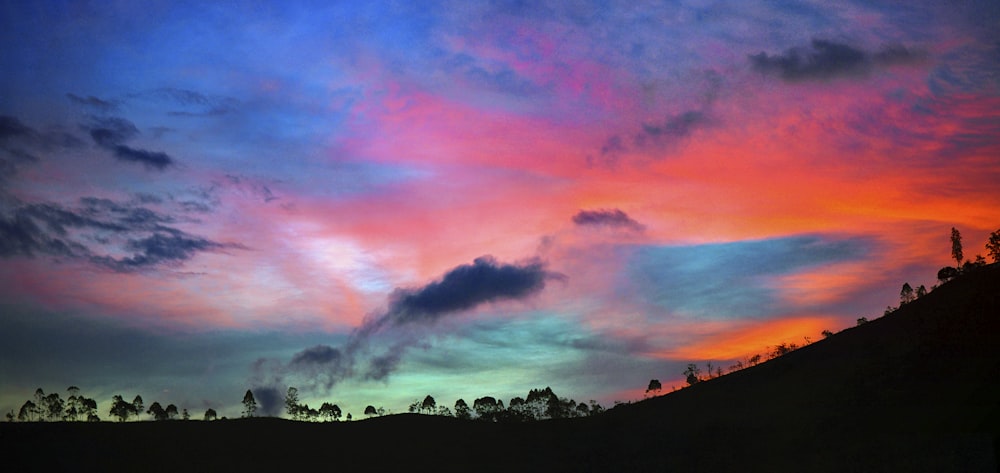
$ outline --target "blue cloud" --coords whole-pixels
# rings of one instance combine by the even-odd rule
[[[860,238],[839,239],[821,236],[796,236],[774,239],[688,246],[644,246],[632,249],[627,258],[627,284],[635,285],[638,295],[653,305],[668,312],[711,318],[755,317],[782,312],[782,303],[775,290],[764,285],[764,278],[789,274],[826,264],[861,259],[873,249],[874,241]]]

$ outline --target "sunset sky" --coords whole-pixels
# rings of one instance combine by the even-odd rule
[[[973,259],[1000,222],[1000,4],[994,1],[627,1],[617,2],[76,2],[4,1],[0,7],[0,411],[16,410],[38,388],[62,393],[72,384],[97,401],[104,420],[113,394],[175,404],[200,417],[207,407],[237,417],[244,391],[251,387],[267,412],[281,412],[274,400],[292,385],[312,407],[331,400],[358,418],[369,403],[397,413],[429,393],[444,405],[489,395],[506,400],[548,385],[561,396],[604,403],[639,399],[651,377],[679,388],[686,363],[725,365],[774,344],[820,338],[898,303],[901,284],[933,286],[937,269],[950,264],[950,227],[961,230],[967,258]]]

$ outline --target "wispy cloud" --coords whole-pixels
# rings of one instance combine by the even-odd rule
[[[131,122],[121,117],[104,117],[95,119],[95,124],[89,129],[89,133],[95,144],[114,153],[115,157],[122,161],[139,163],[150,169],[163,170],[175,164],[173,158],[163,152],[150,151],[127,146],[123,143],[133,138],[139,134],[139,129]]]
[[[571,218],[576,225],[583,226],[589,226],[617,228],[633,231],[641,232],[645,230],[645,226],[640,223],[629,216],[623,211],[619,209],[600,209],[596,210],[581,210]]]
[[[925,52],[897,44],[885,46],[879,50],[871,52],[843,43],[820,39],[813,39],[808,47],[789,48],[785,53],[772,55],[762,52],[747,57],[753,69],[764,74],[776,76],[788,82],[826,80],[844,77],[865,77],[875,69],[889,66],[915,64],[924,61],[927,56]]]

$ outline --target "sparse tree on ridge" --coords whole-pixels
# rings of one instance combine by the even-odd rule
[[[178,415],[178,408],[174,404],[170,404],[163,410],[166,414],[168,420],[174,420]]]
[[[1000,262],[1000,228],[990,234],[987,242],[985,246],[989,256],[991,257],[994,263]]]
[[[257,408],[257,404],[254,398],[252,391],[248,389],[245,394],[242,403],[244,406],[243,417],[253,417],[255,413]]]
[[[963,252],[962,248],[961,235],[959,231],[954,227],[952,227],[951,232],[951,238],[952,248],[951,252],[952,258],[957,261],[956,268],[960,268],[962,266]]]
[[[700,381],[700,367],[699,369],[695,363],[690,363],[682,374],[685,376],[686,380],[689,385],[694,385]]]
[[[901,290],[900,295],[900,304],[901,306],[913,301],[915,297],[913,288],[907,283],[904,283]]]
[[[920,285],[916,290],[915,297],[919,299],[927,294],[927,290],[924,285]]]
[[[34,421],[37,407],[33,401],[29,400],[23,404],[19,410],[17,417],[18,420],[23,422],[30,421]]]
[[[662,385],[658,379],[651,379],[645,392],[646,395],[657,396],[662,389]]]
[[[369,417],[374,416],[372,415],[377,415],[377,411],[374,406],[370,405],[367,405],[365,409],[364,414]]]
[[[206,421],[213,421],[217,419],[217,414],[215,410],[211,408],[208,408],[205,413],[203,419]]]

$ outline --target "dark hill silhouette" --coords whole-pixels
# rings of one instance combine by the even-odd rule
[[[0,426],[3,464],[16,466],[12,471],[65,471],[96,464],[101,470],[184,471],[281,471],[312,467],[350,471],[766,471],[996,471],[1000,412],[1000,265],[994,264],[959,278],[884,317],[847,330],[763,364],[660,397],[621,407],[596,417],[517,424],[492,424],[434,416],[396,415],[349,423],[304,423],[262,418],[212,422],[178,421],[130,423],[5,423]]]

